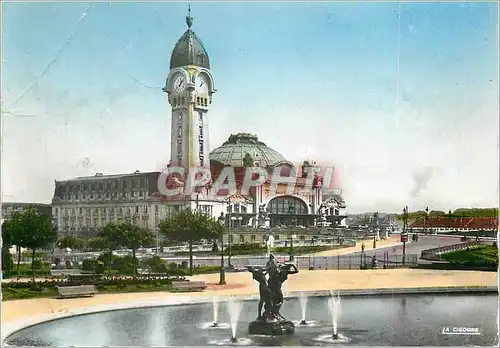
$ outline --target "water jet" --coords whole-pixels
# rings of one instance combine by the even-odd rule
[[[330,298],[328,301],[332,322],[333,332],[333,338],[337,338],[338,340],[338,323],[340,315],[340,296],[339,294],[335,295],[334,291],[330,291]]]
[[[231,296],[227,304],[228,306],[228,310],[230,319],[231,335],[231,342],[236,343],[237,341],[236,335],[237,327],[238,322],[241,310],[241,302],[237,300],[235,296]]]
[[[219,300],[217,296],[214,296],[213,299],[213,322],[212,327],[217,327],[218,325],[218,318],[219,304]]]
[[[307,293],[305,292],[301,292],[299,297],[301,310],[302,317],[300,323],[300,325],[305,325],[307,324],[306,319],[306,315],[308,300]]]

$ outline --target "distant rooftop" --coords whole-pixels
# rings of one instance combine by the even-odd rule
[[[35,206],[50,206],[50,203],[46,203],[30,202],[2,202],[1,205],[4,206],[18,207]]]
[[[91,176],[83,176],[70,179],[62,180],[56,180],[56,182],[76,181],[87,180],[96,180],[111,179],[115,179],[124,178],[132,176],[140,176],[158,174],[161,172],[144,172],[136,171],[132,173],[114,174],[112,174],[106,175],[102,173],[96,173],[95,175]]]

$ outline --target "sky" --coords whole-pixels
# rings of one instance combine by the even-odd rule
[[[496,2],[484,3],[333,2],[329,3],[206,3],[192,2],[191,6],[195,32],[207,49],[217,90],[209,113],[211,149],[220,146],[231,133],[250,132],[293,162],[299,163],[306,159],[335,165],[349,212],[375,211],[399,213],[406,204],[413,210],[424,208],[446,210],[458,207],[498,207],[498,6]],[[162,170],[170,159],[170,108],[162,91],[169,69],[170,55],[175,44],[186,29],[187,3],[26,3],[2,2],[2,201],[51,202],[55,181],[101,172],[105,174]]]

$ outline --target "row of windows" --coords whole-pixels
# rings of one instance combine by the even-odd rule
[[[174,97],[172,100],[172,106],[175,107],[182,106],[186,106],[186,99],[185,97],[181,97],[177,96],[179,97]],[[200,106],[207,107],[209,102],[208,98],[201,97],[197,97],[196,100],[196,104]]]
[[[307,205],[301,200],[295,197],[289,196],[285,196],[283,197],[279,197],[272,199],[268,205],[268,210],[270,214],[307,214],[308,212]]]
[[[206,107],[208,106],[208,100],[207,98],[197,97],[196,102],[197,100],[197,105],[200,105]]]
[[[128,213],[132,214],[137,213],[146,213],[150,212],[149,206],[136,206],[134,207],[113,207],[93,208],[89,207],[69,208],[62,208],[54,207],[53,213],[56,217],[60,213],[64,216],[73,216],[85,214],[90,215],[92,212],[97,215],[100,212],[105,215],[106,213],[115,214],[115,213],[120,214],[120,213],[125,215]],[[159,213],[159,206],[155,204],[154,209],[155,213]]]
[[[82,194],[77,192],[73,194],[63,195],[62,199],[67,201],[78,200],[86,200],[119,199],[124,199],[145,198],[148,194],[144,191],[140,191],[136,192],[132,191],[133,192],[114,192],[96,193],[92,193],[88,194],[84,193]]]
[[[139,178],[137,179],[113,180],[93,182],[90,182],[67,186],[65,192],[67,193],[71,192],[76,193],[84,191],[110,190],[134,188],[147,188],[147,179],[143,178]]]
[[[104,227],[106,224],[111,223],[127,222],[140,227],[147,228],[151,227],[147,219],[133,219],[129,222],[122,218],[106,218],[104,217],[100,219],[86,220],[70,220],[62,225],[58,226],[58,230],[73,230]],[[155,228],[158,226],[158,222],[156,219],[153,224]]]
[[[241,203],[234,203],[227,206],[227,213],[247,213],[247,206]]]
[[[185,105],[185,97],[174,97],[172,100],[172,106],[177,107],[177,106],[181,106]]]

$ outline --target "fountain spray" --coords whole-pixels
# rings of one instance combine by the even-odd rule
[[[237,341],[236,335],[237,325],[239,318],[241,310],[241,302],[237,300],[235,296],[231,296],[227,304],[228,306],[229,316],[230,320],[231,332],[232,336],[231,337],[231,342],[236,343]]]
[[[305,292],[301,292],[299,297],[302,315],[301,322],[300,320],[300,325],[305,325],[307,324],[306,319],[306,313],[308,301],[307,293]]]
[[[340,314],[340,296],[338,293],[335,297],[335,293],[332,291],[330,291],[329,307],[332,319],[333,333],[332,337],[333,339],[337,339],[339,338],[338,333],[338,322]]]
[[[212,327],[217,327],[218,325],[218,318],[219,304],[219,300],[217,296],[214,296],[213,299],[213,322]]]

